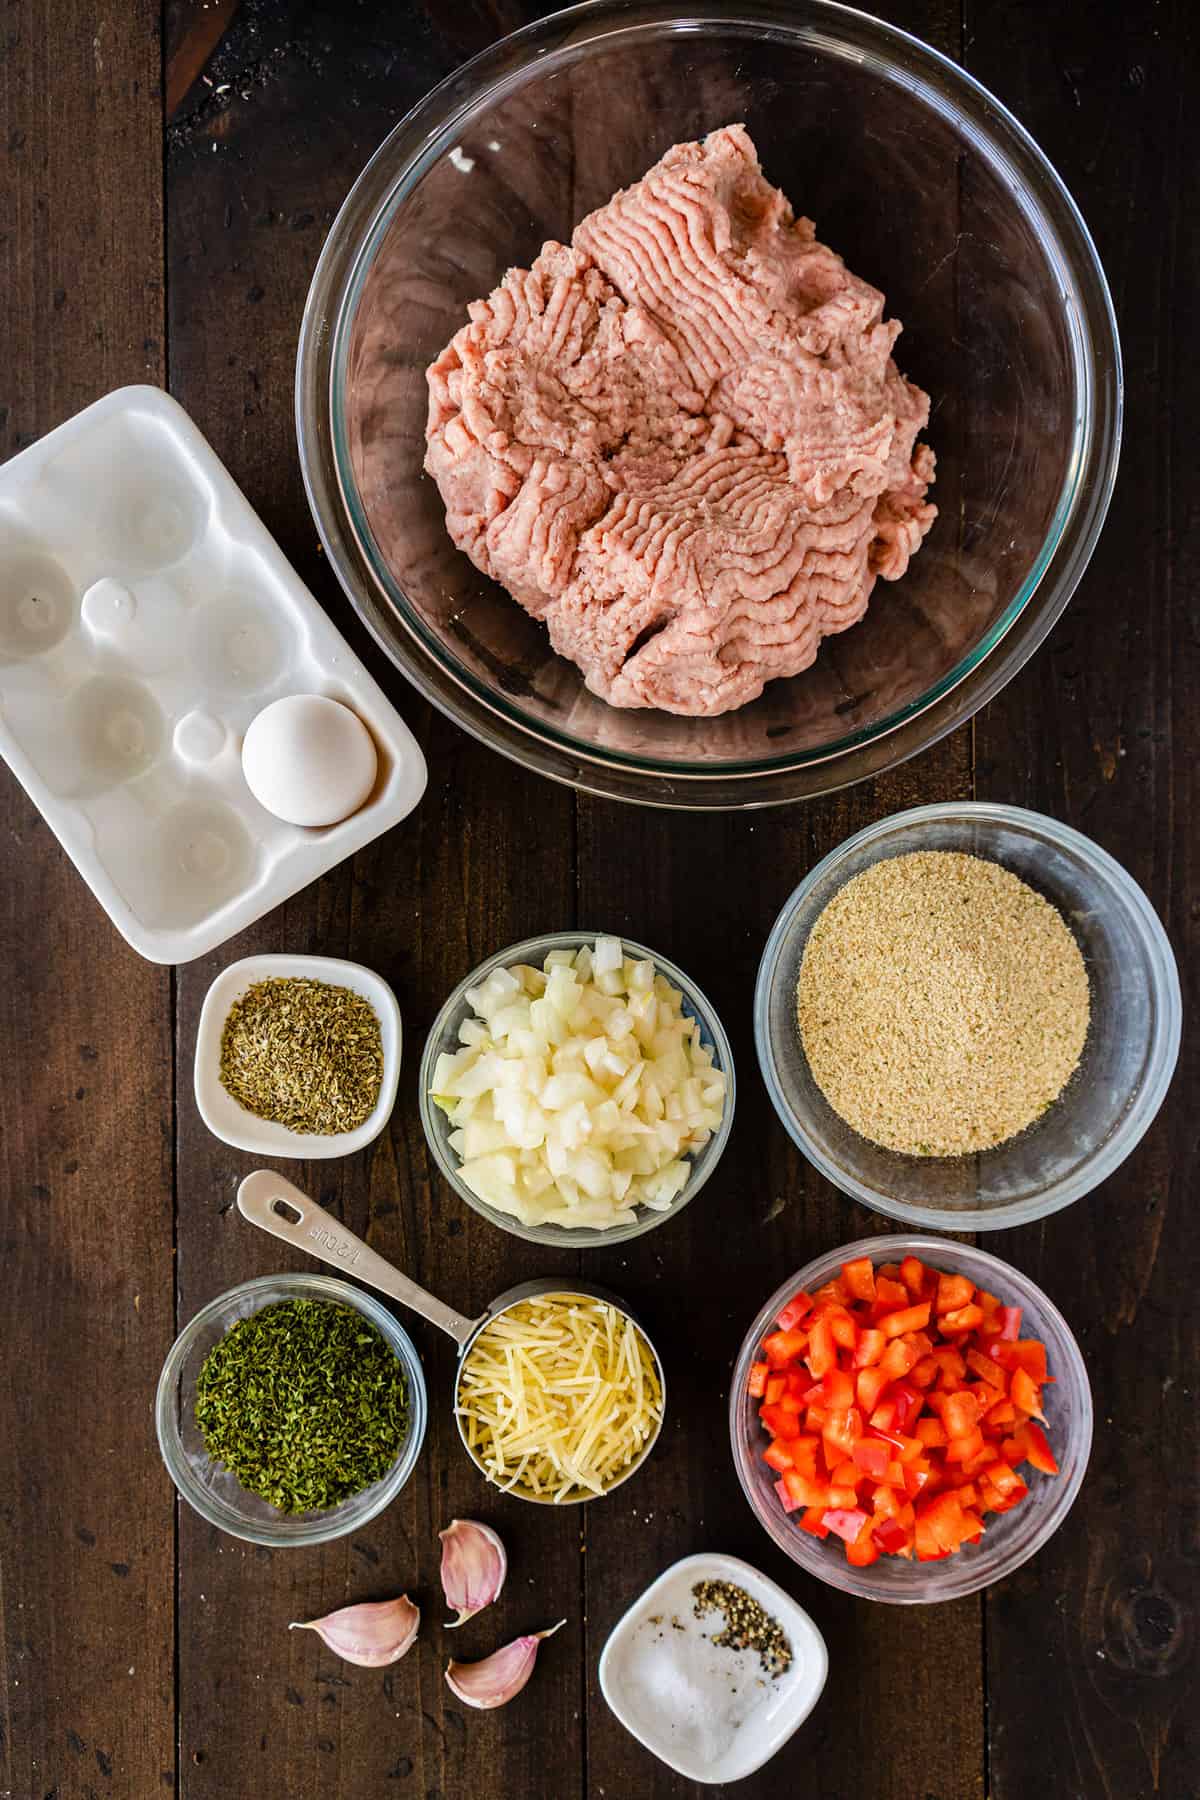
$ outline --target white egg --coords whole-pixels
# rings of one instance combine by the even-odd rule
[[[322,695],[291,695],[273,702],[255,716],[245,735],[242,750],[243,773],[251,791],[262,806],[281,820],[298,826],[317,827],[332,825],[356,811],[369,796],[377,775],[377,754],[372,738],[359,717],[342,703]]]

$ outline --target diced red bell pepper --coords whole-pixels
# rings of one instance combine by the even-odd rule
[[[1021,1503],[1029,1489],[1018,1470],[1025,1461],[1046,1476],[1058,1472],[1050,1441],[1033,1419],[1042,1417],[1041,1386],[1050,1380],[1043,1343],[1018,1337],[1022,1314],[962,1277],[940,1273],[911,1258],[875,1269],[861,1257],[811,1296],[798,1294],[779,1315],[779,1329],[769,1335],[747,1381],[770,1438],[764,1460],[781,1475],[776,1487],[784,1510],[801,1512],[800,1525],[821,1538],[829,1533],[828,1514],[850,1516],[857,1530],[844,1529],[847,1560],[866,1567],[881,1554],[915,1555],[922,1561],[941,1559],[983,1536],[987,1513],[1004,1513]]]
[[[784,1369],[804,1351],[809,1341],[806,1333],[793,1329],[777,1331],[766,1336],[763,1341],[763,1354],[773,1369]]]
[[[877,1364],[887,1347],[887,1340],[882,1330],[875,1328],[867,1328],[860,1331],[853,1355],[854,1367],[861,1369]]]
[[[896,1338],[890,1342],[878,1366],[887,1373],[889,1380],[897,1380],[906,1376],[919,1359],[918,1353],[913,1345],[903,1338]]]
[[[827,1318],[821,1317],[813,1326],[808,1338],[807,1353],[805,1359],[810,1372],[815,1379],[822,1379],[836,1364],[836,1347]]]
[[[881,1318],[880,1324],[885,1336],[890,1339],[901,1337],[907,1333],[914,1333],[922,1330],[929,1321],[933,1303],[927,1300],[918,1304],[896,1310],[887,1314]]]
[[[853,1543],[868,1521],[869,1514],[857,1508],[837,1508],[831,1507],[822,1514],[822,1522],[829,1531],[840,1537],[848,1544]]]
[[[1044,1345],[1038,1340],[1017,1340],[1011,1342],[1000,1339],[989,1344],[987,1354],[1010,1372],[1022,1367],[1035,1382],[1041,1383],[1047,1379],[1047,1359]]]
[[[904,1489],[907,1495],[914,1498],[930,1487],[934,1479],[932,1471],[929,1467],[918,1461],[904,1466]]]
[[[1008,1498],[1024,1485],[1021,1478],[1011,1466],[1005,1461],[998,1459],[981,1472],[980,1481],[981,1489],[984,1482],[989,1483],[1002,1497]]]
[[[966,1352],[966,1364],[983,1381],[1002,1392],[1007,1388],[1005,1373],[995,1361],[976,1349],[972,1348]]]
[[[876,1279],[876,1291],[872,1311],[872,1320],[877,1321],[888,1313],[908,1306],[910,1299],[907,1289],[901,1281],[880,1272]]]
[[[939,1381],[943,1388],[957,1387],[965,1377],[966,1367],[965,1361],[959,1350],[953,1345],[941,1345],[932,1353],[938,1363],[940,1372]]]
[[[962,1514],[962,1536],[959,1543],[977,1543],[984,1534],[985,1528],[983,1522],[974,1511],[964,1506]]]
[[[942,1423],[950,1440],[966,1436],[975,1431],[978,1424],[980,1409],[975,1397],[961,1389],[941,1396],[939,1410]]]
[[[908,1547],[910,1534],[893,1518],[888,1518],[874,1526],[873,1535],[877,1547],[885,1554],[895,1554]]]
[[[876,1282],[874,1268],[868,1257],[854,1259],[843,1264],[841,1268],[842,1279],[847,1293],[854,1300],[869,1303],[874,1301],[876,1294]]]
[[[827,1506],[829,1502],[829,1488],[828,1484],[801,1474],[796,1471],[790,1471],[782,1477],[789,1496],[800,1506]]]
[[[944,1459],[946,1463],[966,1464],[986,1450],[985,1441],[982,1433],[977,1427],[965,1434],[952,1436],[944,1453]]]
[[[857,1538],[847,1546],[846,1559],[851,1566],[862,1568],[869,1566],[878,1560],[880,1552],[874,1541],[874,1523],[868,1516]]]
[[[927,1277],[926,1268],[916,1256],[906,1255],[899,1266],[899,1276],[911,1300],[918,1300],[924,1296]]]
[[[872,1414],[880,1403],[880,1397],[888,1385],[888,1377],[882,1369],[874,1367],[860,1369],[857,1377],[855,1393],[857,1402],[866,1414]]]
[[[882,1439],[898,1450],[904,1442],[904,1434],[897,1430],[894,1423],[895,1415],[895,1406],[889,1398],[881,1404],[870,1417],[866,1430],[868,1435]]]
[[[842,1458],[851,1458],[856,1441],[862,1432],[862,1419],[856,1408],[852,1407],[843,1411],[828,1413],[821,1435],[827,1446],[833,1445]]]
[[[938,1280],[936,1303],[936,1310],[939,1317],[957,1310],[968,1305],[972,1301],[975,1291],[974,1284],[965,1276],[957,1274],[940,1274]]]
[[[836,1345],[842,1349],[853,1352],[856,1346],[858,1337],[858,1326],[849,1314],[840,1310],[830,1311],[828,1318],[830,1331]]]
[[[908,1431],[910,1423],[921,1411],[923,1404],[923,1395],[904,1378],[895,1382],[889,1396],[893,1403],[895,1410],[893,1423],[896,1429],[903,1433]]]
[[[782,1478],[774,1483],[775,1490],[785,1511],[790,1513],[799,1509],[799,1503],[791,1497],[784,1480]]]
[[[964,1333],[974,1329],[982,1323],[984,1316],[982,1309],[976,1304],[970,1303],[954,1311],[950,1311],[940,1315],[939,1324],[943,1332]]]
[[[786,1411],[779,1405],[765,1404],[759,1408],[759,1417],[773,1438],[791,1439],[800,1435],[801,1427],[796,1415]]]
[[[948,1490],[919,1505],[917,1511],[918,1524],[924,1522],[932,1532],[939,1549],[954,1550],[961,1541],[963,1525],[962,1508],[956,1493]]]
[[[785,1332],[793,1329],[813,1308],[813,1299],[802,1290],[794,1296],[783,1308],[778,1315],[776,1321],[778,1329]]]
[[[814,1393],[814,1399],[830,1412],[844,1412],[855,1404],[855,1382],[850,1372],[835,1367],[824,1376],[818,1393]]]
[[[829,1536],[829,1528],[822,1523],[823,1506],[811,1506],[806,1509],[798,1523],[802,1529],[823,1540]]]
[[[793,1466],[798,1472],[817,1479],[818,1462],[821,1452],[821,1444],[819,1438],[809,1435],[804,1435],[788,1441],[787,1447],[793,1459]]]
[[[1044,1421],[1039,1387],[1024,1368],[1019,1368],[1013,1372],[1010,1389],[1010,1394],[1014,1406],[1023,1412]]]
[[[855,1443],[853,1451],[853,1461],[859,1471],[873,1481],[880,1482],[884,1480],[891,1460],[890,1446],[880,1438],[862,1437]]]
[[[1025,1443],[1027,1447],[1026,1460],[1037,1470],[1048,1475],[1058,1475],[1059,1466],[1050,1446],[1047,1436],[1042,1427],[1028,1420],[1017,1434]]]

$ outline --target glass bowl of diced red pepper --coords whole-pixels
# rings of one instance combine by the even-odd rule
[[[787,1555],[819,1578],[861,1597],[899,1603],[946,1601],[980,1589],[1010,1573],[1038,1551],[1061,1524],[1078,1493],[1090,1452],[1093,1416],[1089,1382],[1079,1348],[1065,1320],[1041,1289],[1010,1265],[967,1244],[899,1234],[868,1239],[834,1251],[801,1270],[772,1294],[747,1334],[735,1368],[730,1404],[732,1446],[739,1479],[760,1522]]]

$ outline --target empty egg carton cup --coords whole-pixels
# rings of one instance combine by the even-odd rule
[[[185,962],[215,947],[406,816],[421,798],[427,775],[420,748],[377,684],[298,578],[208,444],[178,404],[157,388],[129,387],[111,393],[0,468],[0,751],[125,939],[151,962]],[[364,722],[377,750],[378,778],[364,805],[337,824],[315,830],[288,825],[259,806],[243,777],[239,747],[250,721],[270,702],[292,693],[318,693],[343,702]]]

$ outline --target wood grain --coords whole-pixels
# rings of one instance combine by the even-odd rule
[[[461,1800],[482,1792],[544,1800],[701,1800],[617,1727],[596,1688],[596,1661],[607,1630],[648,1579],[683,1552],[715,1546],[748,1556],[797,1593],[828,1637],[833,1675],[822,1705],[789,1749],[737,1791],[749,1800],[1059,1800],[1184,1800],[1195,1792],[1195,1248],[1187,1211],[1200,1171],[1187,1103],[1200,1071],[1192,1041],[1159,1124],[1100,1197],[989,1244],[1044,1283],[1079,1332],[1098,1401],[1095,1461],[1069,1524],[1035,1562],[987,1595],[922,1615],[857,1603],[800,1577],[753,1522],[730,1466],[724,1423],[728,1371],[764,1293],[821,1249],[888,1226],[827,1188],[788,1142],[756,1076],[750,1013],[754,968],[778,905],[817,858],[857,827],[911,803],[972,792],[1044,808],[1089,832],[1132,869],[1164,916],[1195,999],[1200,540],[1195,373],[1184,328],[1200,274],[1189,226],[1200,198],[1186,101],[1197,71],[1196,17],[1182,0],[1107,8],[906,0],[878,9],[965,62],[1019,112],[1066,176],[1097,235],[1122,318],[1129,410],[1123,473],[1099,554],[1050,643],[975,726],[871,785],[782,814],[675,817],[578,799],[491,756],[420,704],[365,638],[320,555],[296,466],[290,390],[300,311],[321,240],[351,180],[400,113],[465,55],[550,6],[483,0],[462,6],[171,0],[164,13],[144,0],[97,12],[70,0],[15,0],[0,38],[0,451],[10,454],[118,382],[164,378],[202,426],[309,583],[396,700],[427,750],[431,788],[413,819],[176,980],[126,951],[13,781],[0,778],[0,1058],[0,1238],[8,1287],[0,1409],[0,1800],[402,1795]],[[350,955],[381,970],[400,993],[407,1040],[401,1103],[386,1135],[358,1158],[288,1170],[433,1291],[470,1308],[556,1261],[481,1223],[432,1172],[416,1113],[415,1073],[424,1031],[452,982],[501,943],[575,921],[636,936],[677,958],[712,994],[735,1042],[739,1118],[722,1168],[691,1209],[649,1238],[572,1259],[642,1310],[668,1361],[669,1423],[646,1471],[605,1505],[551,1518],[486,1490],[463,1459],[447,1408],[454,1352],[416,1320],[432,1413],[419,1469],[398,1503],[351,1542],[273,1556],[219,1535],[174,1501],[153,1442],[149,1400],[174,1324],[235,1281],[300,1262],[240,1221],[231,1202],[250,1161],[209,1136],[193,1108],[190,1055],[208,979],[239,953],[288,948]],[[389,1672],[343,1666],[288,1621],[406,1588],[425,1608],[420,1648]],[[512,1555],[505,1599],[451,1640],[442,1636],[436,1531],[456,1513],[491,1520]],[[567,1614],[523,1701],[494,1717],[460,1709],[441,1680],[448,1649],[468,1658]],[[165,126],[158,81],[167,63],[173,116]]]
[[[151,1416],[154,1385],[172,1336],[171,976],[126,948],[13,778],[0,771],[0,1229],[5,1287],[0,1423],[0,1793],[21,1797],[155,1794],[174,1784],[171,1488],[157,1456]],[[162,239],[157,7],[134,0],[104,17],[84,4],[20,4],[5,8],[0,65],[0,457],[13,453],[113,386],[162,376]]]
[[[1200,648],[1195,609],[1200,560],[1200,460],[1189,421],[1200,401],[1200,379],[1184,325],[1200,272],[1191,219],[1200,197],[1193,131],[1182,100],[1200,67],[1196,12],[1184,5],[1115,14],[1100,43],[1091,9],[1073,4],[1057,9],[1049,30],[1018,9],[997,11],[968,5],[969,64],[1032,129],[1080,203],[1110,277],[1123,338],[1128,411],[1121,474],[1101,545],[1066,616],[1039,657],[979,720],[979,792],[1042,809],[1081,828],[1126,864],[1164,919],[1185,977],[1185,1006],[1195,1005],[1200,881],[1196,829]],[[999,1249],[1044,1285],[1069,1318],[1085,1353],[1097,1408],[1092,1467],[1068,1524],[1034,1562],[987,1597],[991,1793],[995,1800],[1021,1800],[1034,1791],[1098,1800],[1191,1796],[1197,1789],[1195,1516],[1197,1319],[1192,1299],[1200,1266],[1191,1214],[1200,1168],[1193,1112],[1200,1058],[1187,1021],[1174,1091],[1144,1143],[1094,1197],[1038,1225],[1004,1235]],[[1053,1731],[1023,1731],[1019,1719],[1041,1714],[1048,1693],[1057,1695]]]

